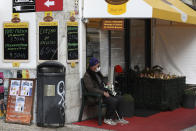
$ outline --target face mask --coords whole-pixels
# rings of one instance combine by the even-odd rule
[[[98,72],[102,69],[99,67],[97,68],[96,68],[95,72]]]

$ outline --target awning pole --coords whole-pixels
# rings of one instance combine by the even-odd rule
[[[109,57],[109,61],[108,64],[109,62],[109,66],[108,79],[109,81],[113,81],[112,78],[112,73],[111,60],[111,32],[109,29],[108,34],[108,42],[109,46],[108,47]]]

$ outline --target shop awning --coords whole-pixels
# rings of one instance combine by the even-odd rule
[[[84,4],[83,17],[86,18],[155,18],[172,21],[187,23],[192,24],[196,24],[196,11],[195,11],[191,8],[179,0],[84,0]]]

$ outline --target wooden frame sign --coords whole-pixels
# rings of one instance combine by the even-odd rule
[[[58,58],[58,22],[40,22],[39,25],[39,60],[57,60]]]
[[[3,57],[4,55],[4,60],[23,60],[27,60],[29,59],[28,42],[28,30],[29,24],[25,22],[20,22],[22,23],[5,23],[3,24],[4,28],[4,51]]]
[[[68,59],[68,62],[74,62],[72,61],[77,62],[78,60],[78,22],[67,22],[67,47],[68,57],[67,55]]]
[[[15,123],[26,124],[30,124],[30,123],[32,119],[32,112],[34,99],[35,83],[35,79],[9,79],[9,85],[8,92],[9,90],[8,96],[7,105],[6,122]]]

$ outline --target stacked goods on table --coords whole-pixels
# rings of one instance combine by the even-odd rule
[[[137,78],[136,82],[136,86],[134,88],[133,97],[134,95],[136,107],[148,108],[155,109],[165,110],[169,109],[171,110],[176,108],[180,106],[182,101],[184,92],[184,88],[186,87],[185,82],[185,77],[177,77],[179,78],[167,79],[161,79],[141,78]]]
[[[161,67],[157,66],[156,68],[148,69],[147,69],[138,75],[140,76],[136,78],[136,83],[134,88],[133,95],[135,98],[135,102],[137,107],[147,108],[165,110],[172,110],[180,106],[181,106],[182,101],[185,87],[186,87],[186,79],[185,77],[175,76],[177,75],[164,74]]]
[[[155,66],[151,69],[148,68],[142,71],[136,70],[131,70],[125,73],[123,73],[116,77],[120,90],[123,94],[127,93],[132,94],[135,100],[135,106],[138,108],[146,108],[162,110],[172,110],[180,106],[182,102],[183,98],[184,90],[186,86],[186,78],[184,77],[173,75],[163,73],[163,68],[159,66]]]

